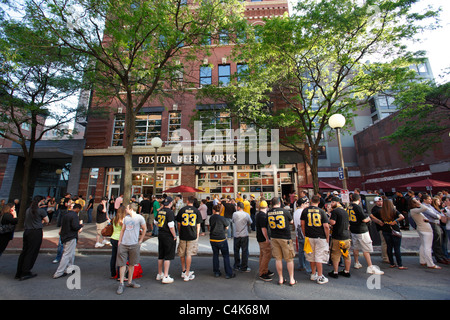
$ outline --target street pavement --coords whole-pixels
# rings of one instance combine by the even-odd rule
[[[201,236],[199,242],[199,256],[193,257],[192,268],[195,272],[195,279],[188,282],[182,281],[180,260],[177,256],[171,263],[170,274],[176,280],[171,284],[165,285],[155,279],[157,272],[157,238],[146,237],[146,241],[141,246],[141,263],[144,275],[135,281],[141,285],[140,289],[126,288],[122,295],[116,295],[118,283],[115,279],[110,279],[109,264],[111,253],[111,247],[95,248],[95,224],[87,224],[80,235],[75,263],[78,268],[79,287],[75,286],[77,282],[76,273],[59,279],[51,278],[58,265],[51,263],[55,256],[58,240],[58,229],[53,225],[44,227],[44,239],[41,250],[33,270],[39,275],[31,280],[19,281],[14,279],[15,270],[22,243],[22,232],[16,232],[14,239],[0,258],[0,301],[15,300],[106,300],[111,301],[152,300],[149,311],[164,309],[168,316],[175,317],[185,311],[188,305],[201,307],[214,306],[215,318],[230,317],[231,308],[246,305],[247,309],[241,309],[242,312],[258,310],[266,315],[267,307],[271,316],[275,316],[286,310],[298,307],[299,300],[336,300],[340,301],[369,300],[437,300],[444,301],[450,299],[450,266],[442,266],[442,270],[432,270],[420,265],[417,253],[419,241],[415,231],[404,231],[402,242],[403,261],[408,270],[391,269],[388,264],[382,263],[378,246],[372,256],[373,263],[377,265],[386,273],[382,276],[374,277],[365,273],[366,265],[364,258],[360,257],[360,262],[365,266],[361,269],[351,269],[351,277],[334,279],[330,278],[328,284],[320,285],[310,280],[305,271],[298,270],[298,261],[295,257],[295,278],[298,282],[297,286],[277,285],[277,274],[272,282],[264,282],[258,278],[258,265],[259,247],[255,238],[255,232],[251,232],[249,248],[250,254],[249,262],[250,272],[236,271],[236,278],[227,279],[223,276],[216,278],[212,271],[212,253],[209,243],[209,235]],[[274,258],[269,265],[269,270],[276,271]],[[324,275],[332,270],[332,266],[324,266]],[[288,276],[284,262],[284,278]],[[220,264],[223,271],[223,262],[220,256]],[[233,254],[231,249],[231,262],[233,264]],[[231,248],[233,240],[228,240]],[[320,304],[313,307],[321,308]],[[200,312],[205,309],[195,309]]]

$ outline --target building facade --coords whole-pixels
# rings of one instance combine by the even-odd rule
[[[223,103],[212,101],[198,101],[195,97],[195,92],[204,85],[217,84],[226,85],[232,75],[238,73],[245,67],[245,63],[237,63],[229,60],[233,44],[224,37],[210,43],[211,54],[207,57],[199,57],[198,62],[193,68],[198,78],[193,81],[185,81],[195,85],[187,90],[172,93],[170,97],[163,100],[151,101],[143,107],[136,119],[136,136],[133,147],[132,194],[162,194],[165,190],[178,185],[187,185],[204,191],[199,197],[214,195],[235,197],[238,192],[249,195],[254,194],[258,197],[261,193],[270,198],[276,195],[287,195],[297,190],[298,185],[310,182],[309,175],[302,158],[299,154],[280,147],[276,142],[277,136],[272,132],[262,140],[261,135],[248,125],[228,113]],[[117,196],[123,193],[124,151],[125,113],[125,108],[118,103],[113,102],[106,107],[109,112],[108,117],[88,118],[85,137],[86,143],[79,187],[79,194],[91,195],[98,199],[102,196]],[[249,24],[263,23],[261,19],[284,15],[288,11],[288,1],[246,1],[245,16]],[[150,140],[155,137],[161,137],[163,144],[156,154]],[[156,161],[156,190],[153,190],[154,167]],[[249,147],[252,142],[256,142],[257,148]]]

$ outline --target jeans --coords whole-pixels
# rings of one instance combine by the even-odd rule
[[[112,239],[110,239],[110,241],[112,248],[110,263],[110,267],[111,277],[113,278],[117,276],[119,278],[118,266],[117,268],[116,265],[117,256],[118,246],[118,240]]]
[[[304,270],[308,273],[310,273],[312,272],[310,264],[311,263],[307,261],[304,252],[304,238],[302,239],[297,238],[298,244],[298,250],[299,268],[302,269],[306,269]]]
[[[229,224],[229,226],[227,230],[227,238],[232,238],[233,233],[234,229],[234,224],[233,226],[232,219],[230,218],[225,218],[225,220],[227,220]]]
[[[91,208],[87,210],[87,213],[88,219],[87,223],[91,223],[92,221],[92,213],[93,209]]]
[[[220,251],[223,257],[225,272],[227,276],[231,277],[233,273],[231,266],[231,264],[229,258],[229,251],[228,244],[227,240],[222,240],[224,241],[218,242],[210,241],[213,253],[213,273],[220,276],[219,250]]]
[[[63,242],[62,244],[61,239],[61,238],[59,238],[57,250],[57,254],[55,260],[59,262],[59,260],[60,262],[63,254],[64,248]]]
[[[245,237],[235,237],[234,240],[234,268],[243,271],[247,270],[248,266],[248,260],[249,252],[248,248],[249,244],[249,237],[247,236]],[[242,248],[242,260],[241,262],[240,252]]]
[[[401,237],[397,237],[392,235],[393,234],[389,231],[390,232],[383,231],[383,236],[386,242],[387,248],[387,254],[391,265],[395,265],[392,251],[394,250],[397,263],[397,264],[400,268],[402,265],[402,260],[400,247],[401,245]]]

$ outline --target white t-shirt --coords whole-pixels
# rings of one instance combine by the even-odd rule
[[[123,223],[124,232],[121,243],[124,245],[133,245],[138,244],[139,240],[139,236],[140,226],[144,224],[145,224],[145,220],[142,215],[138,214],[134,214],[136,215],[130,216],[128,215],[124,218]]]

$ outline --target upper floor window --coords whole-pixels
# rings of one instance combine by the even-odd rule
[[[200,69],[200,84],[201,86],[206,85],[211,85],[212,83],[212,71],[211,67],[207,66],[201,66]]]
[[[230,77],[231,73],[230,69],[230,65],[219,65],[218,68],[218,73],[219,86],[228,86],[228,85],[230,81]]]
[[[181,112],[179,111],[172,111],[174,112],[169,112],[168,134],[168,141],[173,142],[179,142],[181,137],[180,138],[179,131],[177,130],[181,129]]]

